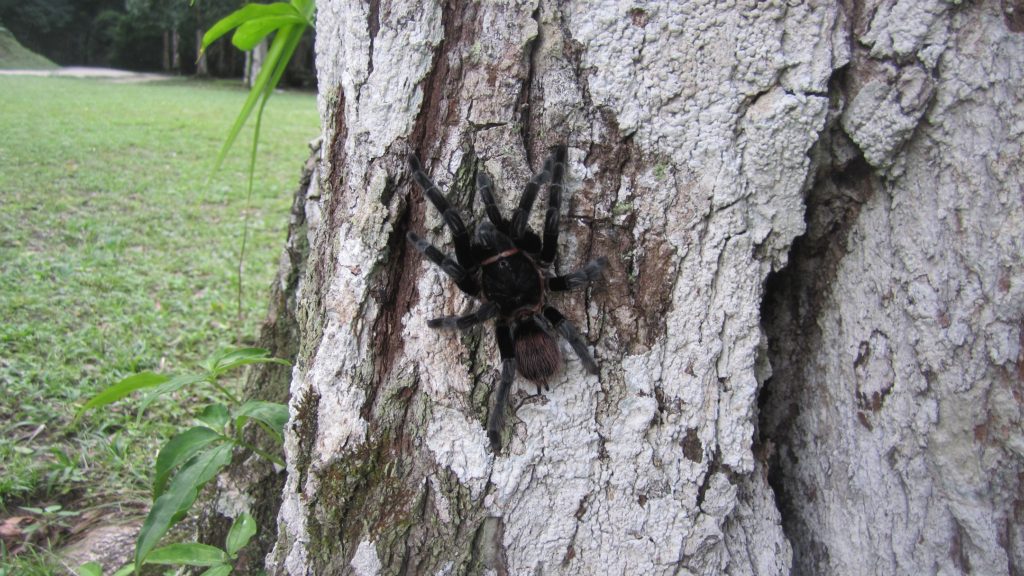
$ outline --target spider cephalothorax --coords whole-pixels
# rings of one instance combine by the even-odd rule
[[[429,327],[465,329],[495,317],[495,334],[502,362],[501,378],[496,399],[488,420],[488,435],[495,451],[500,448],[500,437],[509,392],[516,371],[537,386],[538,393],[561,366],[561,354],[555,335],[560,335],[568,341],[588,372],[597,374],[597,366],[585,343],[571,322],[547,302],[547,294],[581,287],[598,278],[607,261],[604,257],[589,261],[583,268],[563,276],[549,273],[557,248],[562,190],[566,163],[566,148],[560,145],[546,161],[541,172],[528,183],[510,221],[503,217],[494,200],[491,181],[482,171],[477,174],[477,189],[485,207],[488,220],[482,222],[470,233],[458,213],[424,172],[418,159],[410,154],[409,161],[415,178],[453,233],[455,252],[454,260],[414,233],[408,232],[409,241],[454,280],[460,289],[482,303],[478,309],[466,315],[436,318],[428,322]],[[541,186],[549,182],[549,199],[542,239],[526,225]]]

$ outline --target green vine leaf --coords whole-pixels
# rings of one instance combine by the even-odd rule
[[[227,407],[219,403],[206,406],[203,410],[197,417],[197,419],[216,431],[222,431],[230,419],[229,413]]]
[[[203,37],[201,50],[205,51],[208,46],[231,30],[253,20],[277,16],[289,16],[296,15],[301,18],[302,14],[292,4],[281,2],[269,4],[249,4],[229,14],[210,27]],[[304,21],[309,26],[310,22]]]
[[[199,543],[176,543],[153,550],[146,558],[145,563],[150,564],[165,564],[196,566],[215,566],[223,564],[229,561],[228,555],[222,550],[213,546]]]
[[[257,363],[274,363],[288,366],[291,363],[286,360],[272,357],[268,350],[260,348],[227,348],[213,354],[202,362],[202,366],[208,373],[210,379],[215,379],[228,371],[241,366]]]
[[[253,19],[246,22],[239,26],[232,38],[232,44],[237,48],[244,51],[251,50],[270,34],[285,26],[294,24],[304,26],[308,23],[301,16],[296,13],[294,14]]]
[[[226,539],[226,551],[231,558],[234,558],[238,551],[245,547],[251,538],[256,534],[257,530],[256,522],[250,514],[246,512],[238,516],[234,521],[230,529]]]
[[[107,405],[123,398],[137,390],[155,387],[168,381],[170,377],[146,371],[126,377],[93,397],[82,406],[76,415],[76,419],[87,410]]]
[[[199,489],[220,472],[231,460],[232,444],[226,443],[207,451],[195,455],[172,480],[167,491],[156,499],[143,524],[136,542],[135,557],[135,569],[141,568],[148,555],[173,524],[183,517],[196,499]]]
[[[196,374],[182,374],[169,379],[147,392],[143,397],[137,412],[137,420],[141,421],[142,416],[151,403],[161,397],[166,396],[183,388],[204,381],[204,377]]]
[[[156,499],[162,494],[173,469],[187,461],[209,445],[224,438],[221,434],[204,426],[196,426],[171,438],[161,449],[157,458],[155,474],[153,485],[153,495]]]
[[[247,421],[251,419],[263,423],[278,443],[282,443],[284,429],[289,417],[288,407],[282,404],[262,401],[247,401],[234,413],[236,434],[240,432]]]

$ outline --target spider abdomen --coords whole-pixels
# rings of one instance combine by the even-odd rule
[[[542,329],[531,319],[517,325],[514,332],[515,358],[519,374],[528,380],[537,384],[539,388],[543,383],[560,369],[562,362],[561,352],[557,342],[552,336]]]

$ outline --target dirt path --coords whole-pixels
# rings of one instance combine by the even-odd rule
[[[106,79],[116,82],[143,82],[174,79],[180,77],[172,75],[152,73],[144,73],[107,68],[77,67],[66,67],[53,70],[0,70],[0,75],[17,75],[59,77],[94,78]]]

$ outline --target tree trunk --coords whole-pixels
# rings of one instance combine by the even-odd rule
[[[166,72],[171,70],[171,32],[168,30],[164,30],[162,36],[163,42],[162,65],[162,70]]]
[[[171,32],[171,56],[172,54],[171,66],[174,71],[179,74],[181,73],[181,50],[180,33],[177,27]]]
[[[209,73],[208,69],[207,56],[206,52],[202,50],[202,42],[205,29],[197,28],[195,32],[195,45],[196,53],[199,55],[196,62],[196,70],[195,74],[198,76],[207,76]]]
[[[319,4],[317,55],[324,137],[320,201],[308,204],[310,249],[294,306],[298,340],[290,387],[292,417],[286,437],[287,471],[275,545],[267,566],[275,574],[676,574],[1021,573],[1022,453],[1022,210],[1020,152],[1024,52],[1017,16],[994,2],[957,7],[937,1],[650,3],[630,8],[615,2],[428,3],[326,0]],[[489,327],[458,333],[430,330],[426,319],[463,312],[474,304],[438,269],[407,244],[412,230],[452,253],[450,234],[409,176],[404,156],[414,152],[454,205],[472,222],[484,216],[472,182],[477,171],[489,173],[506,216],[553,145],[569,145],[569,178],[563,200],[559,274],[602,254],[610,260],[603,284],[552,299],[588,340],[601,372],[588,375],[565,345],[566,365],[543,397],[517,378],[501,451],[491,452],[484,428],[501,362]],[[536,230],[543,222],[543,194],[530,222]]]
[[[251,88],[257,79],[268,49],[268,42],[265,40],[258,44],[251,50],[246,53],[245,72],[243,80],[246,85]]]

